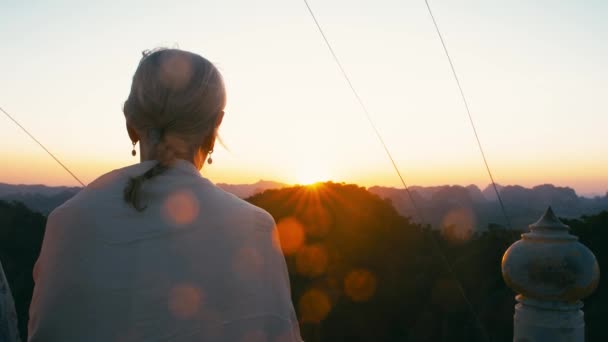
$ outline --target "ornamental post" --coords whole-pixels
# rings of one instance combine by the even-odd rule
[[[522,238],[509,247],[502,258],[502,271],[503,279],[510,288],[517,292],[514,319],[513,342],[584,342],[584,315],[582,309],[583,305],[581,299],[591,294],[597,287],[599,280],[599,266],[593,253],[585,246],[578,241],[578,237],[569,234],[569,227],[561,222],[549,207],[543,216],[535,223],[529,226],[530,232],[522,234]]]

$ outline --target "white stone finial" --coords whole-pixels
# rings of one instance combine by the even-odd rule
[[[542,217],[535,223],[530,226],[531,230],[541,229],[556,230],[563,230],[568,231],[570,227],[562,223],[559,219],[554,213],[550,205]]]
[[[569,234],[569,227],[561,222],[549,207],[543,216],[535,223],[530,226],[531,232],[522,234],[522,239],[510,246],[503,256],[502,265],[502,274],[507,285],[519,294],[516,298],[518,302],[514,319],[514,341],[565,341],[580,342],[584,341],[584,324],[581,299],[592,293],[599,283],[599,267],[593,253],[578,241],[577,237]]]

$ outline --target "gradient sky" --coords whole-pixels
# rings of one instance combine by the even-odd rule
[[[143,1],[34,1],[0,0],[0,104],[71,168],[86,183],[103,173],[134,162],[121,108],[128,93],[131,78],[143,50],[159,46],[178,47],[199,53],[215,62],[225,76],[230,100],[220,134],[230,150],[216,149],[213,166],[204,168],[202,173],[217,182],[247,183],[266,178],[290,183],[330,179],[367,185],[398,185],[398,179],[361,110],[334,63],[301,0]],[[436,0],[430,2],[453,59],[496,180],[502,184],[535,185],[545,183],[574,187],[580,193],[606,193],[608,182],[608,1],[458,1]],[[386,141],[408,183],[419,185],[489,183],[461,100],[423,0],[309,0],[317,16]],[[75,185],[75,181],[9,120],[0,115],[0,182]]]

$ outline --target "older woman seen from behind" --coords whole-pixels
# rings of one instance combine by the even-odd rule
[[[262,341],[300,341],[299,329],[290,296],[289,283],[285,261],[273,237],[275,226],[273,218],[265,211],[219,189],[199,173],[205,162],[212,162],[211,156],[226,103],[224,83],[218,70],[207,60],[196,54],[174,49],[164,49],[145,54],[134,75],[130,94],[124,106],[127,130],[134,147],[139,141],[140,163],[110,172],[100,177],[49,216],[42,249],[34,270],[35,288],[30,310],[29,341],[238,341],[256,338]]]

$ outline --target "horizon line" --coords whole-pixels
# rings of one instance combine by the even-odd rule
[[[258,181],[251,183],[238,183],[214,182],[215,185],[242,186],[255,185],[264,182],[270,182],[282,185],[282,188],[300,186],[307,186],[315,184],[329,183],[342,184],[350,184],[359,186],[368,190],[375,187],[384,188],[391,188],[406,191],[400,186],[374,185],[366,186],[353,182],[349,182],[333,180],[325,180],[307,184],[283,182],[279,181],[264,179],[259,179]],[[505,185],[498,183],[495,184],[500,188],[517,186],[529,190],[546,185],[558,188],[564,188],[573,190],[576,195],[580,197],[587,197],[608,196],[608,190],[607,188],[603,194],[603,190],[591,192],[578,192],[574,187],[568,186],[561,186],[550,183],[542,183],[531,186],[525,186],[518,184],[509,184]],[[452,187],[458,187],[465,188],[473,186],[482,192],[493,185],[490,183],[483,188],[474,183],[470,183],[466,185],[453,183],[449,184],[443,183],[445,184],[423,185],[412,185],[408,188],[421,188]],[[40,183],[7,183],[0,180],[0,185],[19,186],[26,186],[30,187],[41,186],[51,188],[83,188],[82,186],[74,185],[51,185]]]

